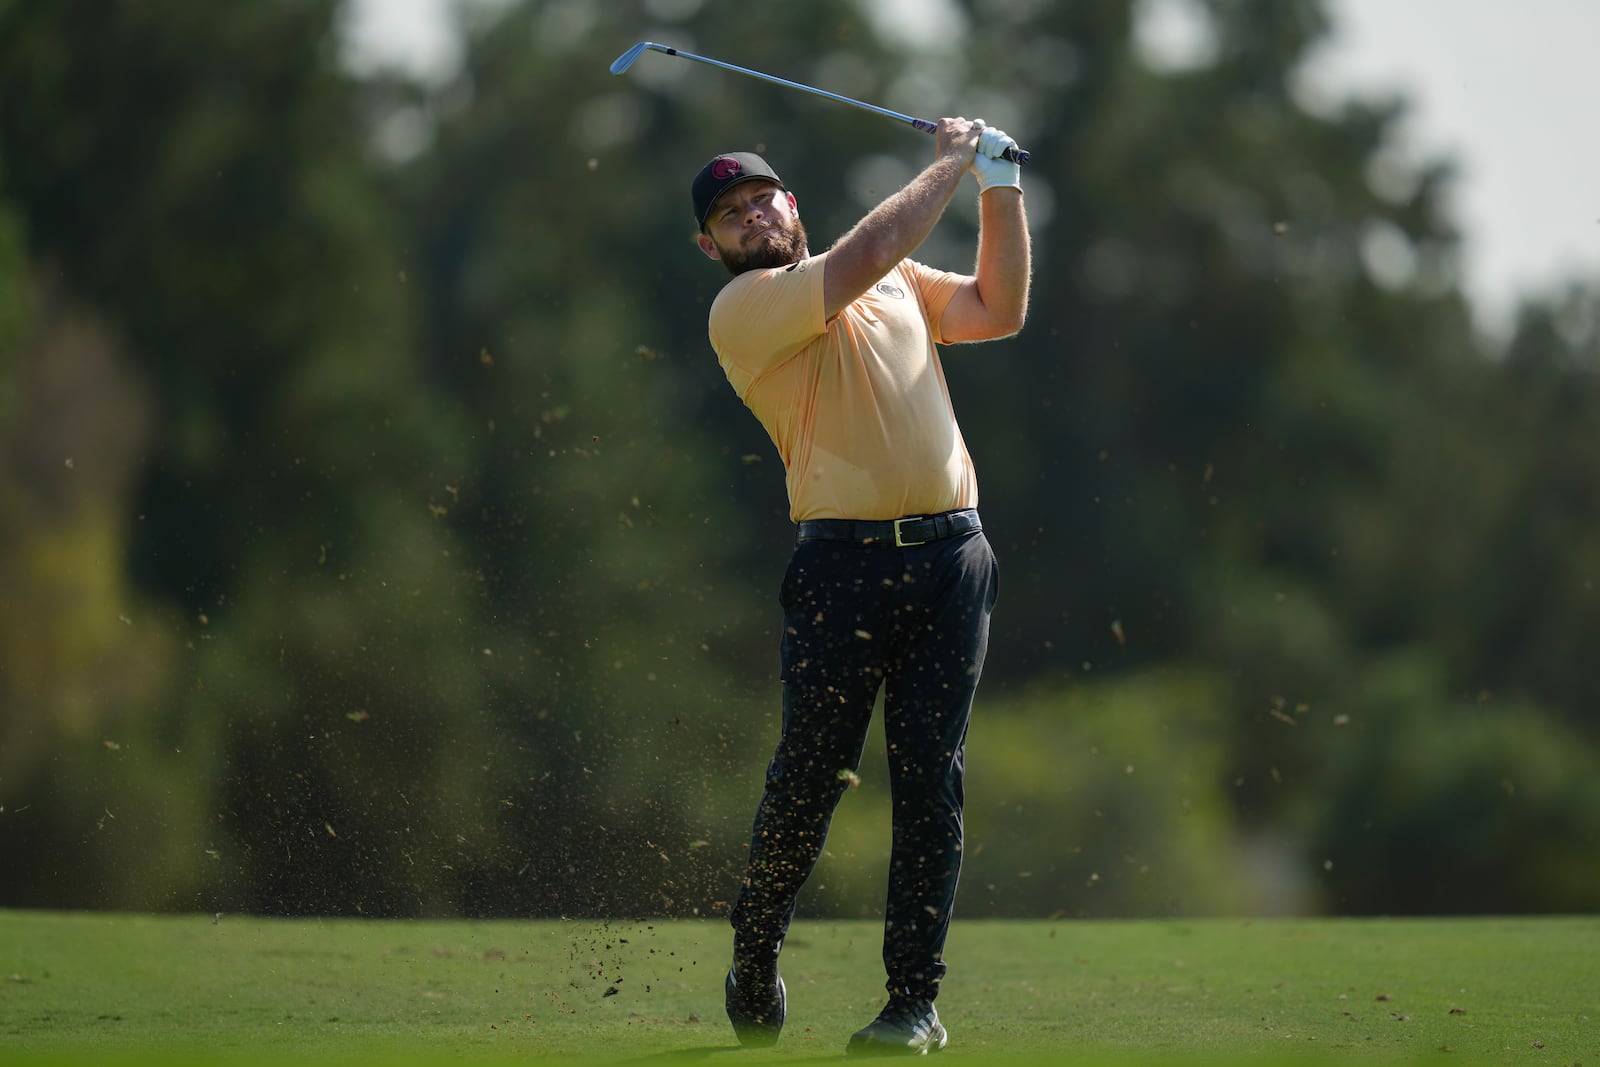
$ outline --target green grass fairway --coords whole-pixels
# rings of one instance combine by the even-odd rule
[[[784,956],[790,1021],[776,1050],[739,1050],[722,1012],[721,986],[730,936],[723,921],[425,922],[43,913],[0,911],[0,1064],[474,1064],[571,1057],[590,1062],[680,1063],[839,1059],[847,1036],[881,1007],[880,927],[870,922],[797,922]],[[956,921],[948,948],[951,970],[939,1005],[952,1041],[942,1061],[1101,1064],[1600,1064],[1600,918],[1457,920]]]

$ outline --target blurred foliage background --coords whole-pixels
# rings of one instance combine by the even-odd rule
[[[1600,630],[1600,292],[1583,278],[1522,307],[1509,337],[1483,335],[1459,286],[1449,160],[1413,160],[1396,137],[1404,103],[1312,100],[1298,76],[1330,26],[1319,0],[1197,0],[1217,46],[1208,61],[1174,70],[1138,47],[1139,3],[961,0],[951,32],[911,42],[867,0],[752,6],[736,20],[692,0],[531,0],[463,11],[463,67],[438,82],[349,67],[336,0],[0,3],[0,854],[0,906],[396,915],[718,914],[733,892],[778,715],[776,588],[792,537],[777,456],[721,376],[704,335],[707,308],[725,276],[693,248],[687,181],[718,150],[762,150],[796,192],[820,248],[929,159],[928,140],[874,116],[651,53],[619,79],[606,66],[636,40],[656,39],[920,115],[985,115],[1034,152],[1025,177],[1036,246],[1035,306],[1022,336],[945,355],[1005,583],[970,741],[965,915],[1546,912],[1600,908],[1600,682],[1589,643]],[[801,907],[810,915],[875,915],[883,890],[888,811],[879,735]],[[961,195],[918,258],[951,270],[971,267],[976,195]]]

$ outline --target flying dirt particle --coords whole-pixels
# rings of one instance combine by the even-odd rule
[[[74,470],[75,468],[74,458],[68,457],[64,461],[64,465],[67,470]]]
[[[872,639],[872,635],[870,632],[863,629],[856,629],[853,634],[859,639],[870,641]]]
[[[848,768],[841,768],[837,773],[836,777],[847,784],[847,787],[853,789],[858,788],[861,784],[861,779],[856,772]]]
[[[120,750],[121,746],[119,743],[112,740],[105,740],[103,743],[105,748],[109,751],[115,752]]]
[[[592,173],[598,170],[599,166],[599,162],[597,158],[592,157],[587,160],[586,165],[587,170]]]
[[[1290,228],[1288,223],[1283,221],[1278,221],[1273,224],[1272,231],[1276,236],[1282,236],[1288,233]]]
[[[1344,727],[1348,726],[1350,722],[1350,718],[1348,714],[1338,714],[1332,719],[1334,727]]]
[[[606,989],[602,995],[602,998],[610,997],[617,995],[620,991],[615,985],[611,985]]]
[[[1117,641],[1119,645],[1126,645],[1126,636],[1122,624],[1120,620],[1113,620],[1110,625],[1111,632]]]
[[[368,721],[370,718],[370,714],[365,708],[359,708],[347,713],[345,717],[352,722],[359,723]]]

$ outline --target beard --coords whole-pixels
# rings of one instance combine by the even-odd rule
[[[806,257],[808,251],[806,231],[799,219],[794,217],[786,226],[765,232],[754,240],[754,245],[748,252],[735,248],[723,248],[719,245],[720,259],[734,277],[751,270],[784,267],[794,264]]]

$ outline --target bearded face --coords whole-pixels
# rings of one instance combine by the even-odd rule
[[[717,242],[720,258],[731,274],[736,276],[751,270],[789,266],[806,257],[808,247],[806,231],[798,217],[792,217],[786,222],[775,222],[769,227],[751,235],[746,236],[741,245],[729,247]]]

